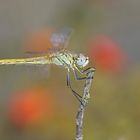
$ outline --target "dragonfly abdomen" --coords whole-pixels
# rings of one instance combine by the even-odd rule
[[[20,65],[27,64],[50,64],[51,63],[48,58],[47,60],[45,57],[36,57],[32,58],[26,58],[12,59],[1,59],[0,61],[0,65],[19,65],[22,64]]]

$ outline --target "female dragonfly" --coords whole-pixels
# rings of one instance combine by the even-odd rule
[[[0,59],[0,65],[26,65],[24,64],[33,65],[41,65],[54,64],[60,66],[61,66],[67,69],[67,85],[71,90],[75,97],[82,103],[82,99],[81,95],[74,91],[72,87],[71,88],[70,77],[70,71],[72,71],[73,72],[76,79],[77,80],[83,80],[87,79],[87,75],[88,73],[93,71],[94,73],[95,69],[93,68],[88,68],[84,70],[84,69],[88,64],[90,59],[82,54],[79,54],[73,53],[67,50],[66,48],[68,45],[69,40],[72,32],[73,31],[72,29],[67,27],[68,28],[63,28],[60,30],[56,32],[52,33],[51,38],[50,36],[50,41],[53,47],[44,55],[42,56],[33,57],[29,58],[23,58],[5,59]],[[79,77],[77,72],[84,76],[80,77]],[[35,52],[29,52],[32,53],[37,53]],[[92,78],[94,77],[89,77]]]

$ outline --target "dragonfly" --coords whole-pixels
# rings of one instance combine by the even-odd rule
[[[45,55],[44,52],[26,52],[29,53],[35,54],[37,53],[42,54],[44,55],[38,56],[24,58],[0,59],[0,65],[43,65],[54,64],[58,66],[61,66],[67,70],[67,75],[66,77],[67,85],[71,90],[74,96],[82,103],[82,96],[73,89],[71,85],[71,81],[70,72],[73,72],[74,76],[76,80],[82,80],[93,79],[93,77],[88,77],[88,73],[90,72],[94,72],[95,70],[95,68],[90,67],[86,68],[86,67],[89,63],[89,57],[86,56],[81,53],[77,54],[67,50],[67,46],[68,46],[71,35],[73,31],[73,29],[69,27],[63,27],[63,28],[57,31],[53,32],[50,38],[49,38],[52,45],[52,49],[51,47],[46,53],[45,51]],[[81,76],[78,75],[81,74]]]

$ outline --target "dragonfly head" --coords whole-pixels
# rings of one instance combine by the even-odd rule
[[[84,54],[80,54],[78,55],[77,55],[75,59],[76,63],[77,66],[81,67],[85,67],[89,62],[89,58],[83,55]]]

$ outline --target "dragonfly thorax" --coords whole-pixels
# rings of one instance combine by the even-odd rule
[[[83,55],[84,54],[80,54],[75,57],[75,62],[77,66],[81,67],[85,67],[89,62],[89,58]]]

